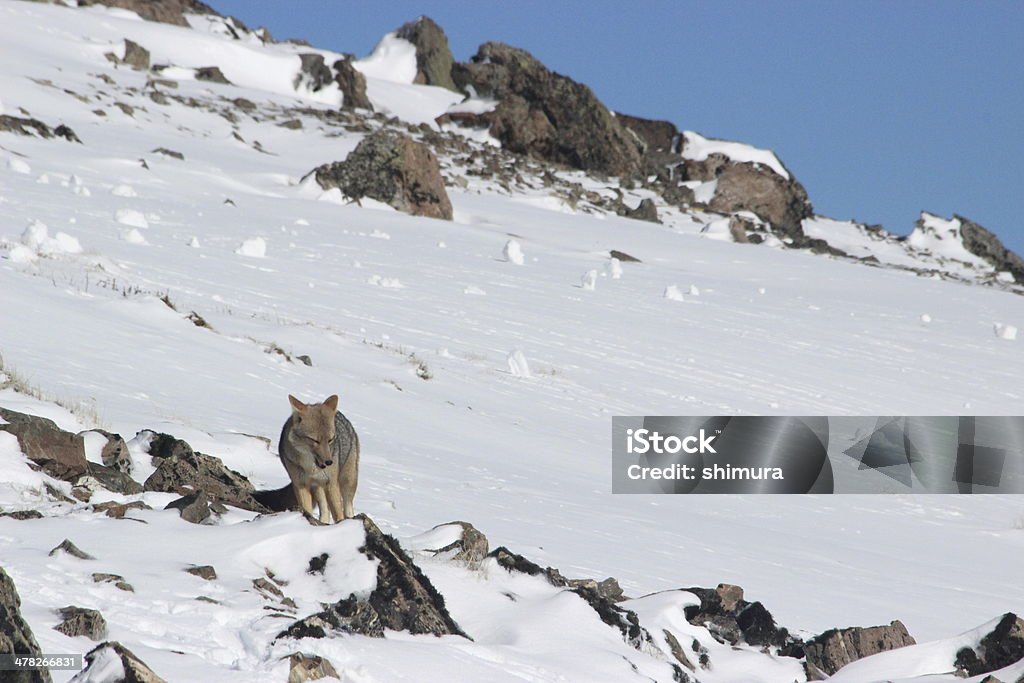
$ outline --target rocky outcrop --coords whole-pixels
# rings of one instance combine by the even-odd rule
[[[124,56],[121,62],[134,69],[144,71],[149,69],[151,61],[151,56],[149,51],[137,43],[128,39],[124,39],[125,47]]]
[[[1010,272],[1018,283],[1024,283],[1024,259],[1003,245],[996,235],[980,225],[962,216],[955,214],[953,218],[960,221],[961,239],[966,250],[990,263],[999,272]]]
[[[769,646],[778,647],[784,654],[791,655],[799,648],[799,641],[791,636],[787,629],[777,626],[772,616],[760,602],[749,602],[744,599],[742,587],[729,584],[720,584],[714,589],[697,587],[682,589],[697,596],[700,600],[700,605],[691,606],[684,609],[686,618],[691,624],[706,627],[711,635],[720,642],[732,645],[742,642],[758,647]]]
[[[806,659],[805,666],[809,680],[823,680],[851,662],[882,652],[916,644],[904,625],[897,620],[888,625],[864,628],[858,627],[830,630],[806,642],[804,648]]]
[[[451,76],[454,61],[446,36],[442,28],[427,16],[421,16],[415,20],[407,23],[398,29],[397,37],[408,41],[416,47],[417,73],[414,82],[418,84],[439,86],[454,91],[459,92]]]
[[[86,666],[81,672],[71,679],[71,683],[84,683],[88,681],[98,680],[111,681],[115,680],[121,683],[167,683],[160,677],[127,648],[114,640],[102,643],[85,655]],[[109,678],[103,672],[117,668],[117,661],[124,672],[123,678]]]
[[[257,512],[270,512],[253,497],[255,489],[243,475],[226,467],[219,458],[194,451],[187,443],[172,437],[160,438],[167,435],[159,435],[150,443],[150,454],[153,458],[156,469],[143,484],[143,490],[177,493],[186,499],[172,502],[185,514],[184,508],[189,508],[189,515],[201,521],[207,514],[203,516],[203,509],[208,510],[210,505],[218,504],[229,505]]]
[[[353,66],[350,59],[345,59],[334,62],[335,80],[343,95],[342,109],[362,109],[373,111],[373,107],[366,90],[367,86],[365,76]]]
[[[298,55],[300,62],[300,69],[293,80],[293,87],[297,89],[304,87],[312,92],[317,92],[334,81],[334,73],[326,64],[323,56],[317,53],[306,53]]]
[[[218,66],[208,66],[195,68],[195,77],[197,81],[211,82],[228,85],[232,84],[226,77]]]
[[[344,161],[322,165],[312,172],[319,186],[325,190],[337,188],[345,195],[356,200],[369,197],[388,204],[399,210],[412,215],[452,220],[452,207],[446,191],[437,158],[428,147],[403,134],[386,130],[379,130],[363,139]]]
[[[632,116],[616,112],[616,120],[640,138],[644,144],[643,151],[645,155],[657,152],[677,155],[677,160],[681,145],[680,132],[674,123],[663,120],[655,120]]]
[[[645,198],[640,201],[637,207],[633,208],[623,205],[618,213],[627,218],[656,223],[660,223],[660,221],[655,203],[649,198]]]
[[[738,163],[721,154],[710,154],[707,158],[699,161],[687,159],[682,165],[683,180],[717,181],[714,194],[708,206],[713,210],[728,214],[749,211],[771,224],[775,232],[782,237],[790,237],[794,242],[793,246],[801,247],[805,237],[800,224],[803,219],[813,216],[813,209],[804,187],[791,176],[787,179],[766,166],[747,162]]]
[[[353,633],[379,638],[384,636],[384,630],[405,631],[413,634],[456,635],[469,638],[447,612],[444,599],[392,536],[383,533],[369,517],[361,514],[354,517],[363,523],[366,539],[360,550],[369,558],[378,562],[376,586],[367,599],[352,595],[329,606],[324,610],[294,623],[277,637],[301,638],[305,637],[322,638],[334,632]],[[317,563],[326,563],[329,559],[317,558]]]
[[[76,133],[69,127],[62,124],[52,128],[38,119],[5,115],[0,115],[0,132],[8,132],[20,135],[40,137],[46,139],[52,139],[56,137],[60,137],[70,142],[82,143]]]
[[[69,606],[57,610],[63,620],[54,629],[71,637],[84,636],[95,641],[99,641],[106,637],[107,629],[106,622],[101,613],[97,610],[73,606]]]
[[[470,566],[477,566],[489,554],[489,543],[487,537],[470,523],[461,521],[455,521],[436,526],[433,530],[448,526],[457,526],[461,529],[459,539],[444,547],[426,550],[438,555],[444,553],[451,553],[450,559],[459,562],[463,562]]]
[[[460,122],[473,126],[484,126],[509,151],[595,173],[622,176],[634,176],[640,171],[642,142],[622,126],[587,86],[551,71],[526,51],[500,43],[493,42],[482,45],[469,63],[457,63],[452,70],[453,81],[461,89],[499,102],[491,112],[460,116]]]
[[[2,567],[0,567],[0,654],[15,654],[41,656],[42,653],[31,629],[20,613],[21,602],[14,583]],[[44,669],[34,669],[18,671],[3,671],[4,683],[48,683],[52,680],[48,671]]]
[[[13,434],[17,439],[22,451],[28,459],[39,465],[43,472],[55,478],[72,482],[88,472],[88,465],[84,452],[84,442],[82,436],[61,430],[53,421],[46,418],[25,414],[6,409],[0,407],[0,416],[7,424],[0,424],[0,430]]]
[[[958,675],[972,677],[998,670],[1011,665],[1024,659],[1024,620],[1013,613],[1006,613],[1000,619],[994,629],[983,637],[976,648],[964,648],[957,652],[955,664]]]
[[[101,5],[133,11],[145,20],[171,24],[187,27],[189,26],[184,14],[218,14],[210,6],[197,0],[79,0],[76,6],[83,7],[93,5]]]

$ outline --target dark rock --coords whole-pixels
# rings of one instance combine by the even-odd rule
[[[485,535],[468,522],[454,521],[446,524],[438,525],[434,529],[444,526],[459,525],[462,530],[460,538],[456,541],[444,547],[429,552],[441,553],[454,551],[453,560],[463,562],[472,566],[478,565],[489,553],[489,542]]]
[[[58,610],[63,621],[53,629],[71,637],[84,636],[95,641],[99,641],[106,637],[107,629],[106,621],[99,611],[75,606],[69,606]]]
[[[750,645],[764,647],[773,646],[795,652],[800,643],[784,628],[778,627],[768,610],[759,602],[749,602],[744,599],[741,587],[728,584],[720,584],[716,589],[695,587],[682,589],[697,596],[701,602],[699,606],[690,606],[684,609],[685,618],[692,624],[706,627],[711,635],[720,642],[733,645],[743,641]]]
[[[73,543],[68,539],[64,539],[60,544],[49,551],[48,556],[56,556],[60,551],[82,560],[94,560],[95,557],[81,550]]]
[[[623,592],[616,579],[609,577],[601,581],[593,579],[569,579],[567,583],[568,587],[584,587],[595,592],[602,598],[611,602],[616,603],[626,599]]]
[[[669,182],[665,183],[661,188],[661,193],[664,201],[674,206],[687,207],[693,205],[696,201],[694,193],[692,189],[683,185],[678,184],[671,178]]]
[[[299,355],[295,356],[295,360],[299,361],[308,367],[312,367],[313,363],[309,355],[302,354],[304,355]]]
[[[624,642],[641,651],[651,640],[649,633],[641,627],[637,616],[633,611],[620,607],[610,600],[600,595],[596,588],[581,585],[569,590],[584,600],[598,615],[602,622],[618,629],[622,635]]]
[[[232,100],[232,103],[239,109],[247,113],[257,110],[257,105],[249,99],[239,97]]]
[[[21,602],[15,586],[12,580],[2,567],[0,567],[0,655],[17,655],[42,656],[41,650],[31,629],[20,613]],[[47,669],[27,669],[19,671],[4,671],[2,676],[5,683],[50,683],[52,679]]]
[[[627,218],[657,223],[660,223],[656,207],[653,201],[649,198],[645,198],[640,202],[636,208],[631,209],[624,206],[621,215]]]
[[[280,123],[276,125],[280,127],[291,130],[301,130],[303,127],[302,121],[298,119],[290,119]]]
[[[215,568],[209,565],[204,565],[202,566],[194,566],[186,568],[185,571],[190,574],[197,576],[208,581],[216,580],[217,576]]]
[[[1024,283],[1024,259],[1004,246],[995,234],[967,218],[954,214],[954,218],[961,222],[961,235],[964,247],[971,253],[983,259],[989,263],[999,272],[1010,272],[1018,283]]]
[[[94,666],[98,669],[102,667],[109,667],[109,656],[112,655],[120,660],[124,671],[124,678],[117,679],[122,683],[166,683],[133,653],[116,641],[107,641],[99,645],[85,655],[86,667],[71,681],[82,680],[93,680],[91,675]]]
[[[417,19],[407,23],[398,29],[397,37],[408,41],[416,47],[417,73],[414,82],[418,84],[433,85],[459,92],[452,78],[452,69],[454,61],[446,36],[442,28],[428,17],[422,16]]]
[[[32,519],[38,519],[44,517],[38,510],[17,510],[19,511],[0,512],[0,517],[6,517],[21,521]]]
[[[128,475],[116,469],[95,463],[90,462],[88,465],[88,476],[92,477],[107,490],[119,493],[130,495],[138,494],[143,492],[143,487]]]
[[[656,152],[668,153],[678,155],[681,147],[681,141],[680,132],[674,124],[668,121],[647,119],[628,115],[616,112],[616,118],[619,123],[635,134],[645,143],[645,154]]]
[[[886,626],[880,626],[864,628],[856,627],[829,630],[804,643],[808,680],[823,680],[851,662],[882,652],[916,644],[902,623],[897,620]]]
[[[323,190],[338,188],[347,196],[354,199],[369,197],[386,203],[401,211],[413,215],[452,220],[452,207],[446,191],[437,158],[429,148],[403,134],[382,129],[364,138],[344,161],[326,164],[314,169],[315,179]]]
[[[685,651],[678,641],[674,634],[666,629],[663,629],[663,634],[669,646],[670,652],[675,659],[683,666],[691,671],[695,671],[695,666],[690,660]]]
[[[215,66],[198,67],[195,71],[195,78],[199,81],[211,82],[230,85],[231,83],[223,73],[219,67]]]
[[[1024,659],[1024,620],[1013,613],[1008,612],[1002,616],[994,629],[983,637],[976,648],[964,648],[957,652],[955,664],[958,675],[969,677],[981,675],[1007,667]]]
[[[447,612],[444,600],[427,578],[402,549],[394,538],[383,533],[367,516],[360,514],[355,517],[363,522],[365,533],[365,544],[360,550],[370,558],[378,561],[376,587],[367,599],[359,599],[352,595],[329,606],[325,610],[298,621],[280,634],[278,638],[326,637],[333,632],[355,633],[375,637],[383,637],[384,629],[409,632],[413,634],[457,635],[469,638]]]
[[[54,132],[48,125],[34,118],[17,117],[8,115],[0,115],[0,131],[13,133],[25,136],[35,136],[47,139],[54,138]]]
[[[451,73],[455,84],[462,90],[499,101],[494,111],[479,114],[459,115],[458,121],[474,126],[485,126],[507,151],[594,172],[625,177],[637,175],[641,167],[641,141],[620,124],[588,87],[550,70],[526,51],[500,43],[491,42],[482,45],[469,63],[455,64]]]
[[[164,509],[177,509],[182,519],[195,524],[200,524],[211,517],[210,502],[205,492],[201,490],[194,493],[182,497],[168,503]]]
[[[635,257],[624,252],[613,249],[609,251],[609,256],[618,260],[623,263],[630,262],[634,262],[639,263],[643,261]]]
[[[149,69],[151,56],[149,51],[145,48],[131,40],[125,38],[125,50],[122,62],[134,69],[145,71]]]
[[[134,588],[130,584],[126,582],[122,576],[114,574],[97,572],[92,574],[93,583],[113,583],[117,589],[127,592],[134,592]]]
[[[198,14],[217,15],[216,11],[204,3],[196,0],[80,0],[76,6],[81,7],[96,5],[101,5],[133,11],[145,20],[171,24],[185,27],[189,27],[185,14]]]
[[[335,71],[335,81],[338,85],[343,95],[342,109],[361,109],[373,111],[373,107],[366,93],[366,80],[364,75],[352,66],[351,60],[344,59],[335,61],[333,66]]]
[[[329,677],[340,679],[338,672],[330,661],[325,658],[315,655],[303,653],[294,653],[289,658],[290,669],[288,683],[303,683]]]
[[[71,128],[64,124],[60,124],[53,130],[55,137],[60,137],[70,142],[74,142],[82,145],[82,142]]]
[[[163,444],[170,444],[170,456],[156,456],[157,469],[143,484],[144,490],[177,493],[182,496],[191,497],[198,493],[204,494],[202,503],[197,496],[186,501],[174,501],[174,507],[180,505],[184,516],[184,507],[189,507],[191,516],[201,516],[200,509],[203,505],[220,503],[258,512],[270,512],[253,497],[254,487],[243,475],[226,467],[219,458],[193,451],[185,442],[161,440],[156,447],[158,452],[164,452]],[[154,447],[151,442],[151,454]]]
[[[0,416],[7,424],[0,424],[0,430],[13,434],[17,438],[20,447],[25,456],[41,467],[46,474],[61,480],[72,482],[87,473],[88,465],[84,453],[84,445],[82,437],[59,429],[54,422],[46,418],[19,413],[8,409],[0,408]]]
[[[318,92],[326,86],[334,82],[334,72],[326,65],[322,55],[315,53],[305,53],[299,55],[300,61],[300,69],[293,81],[293,87],[297,89],[303,87],[313,92]]]
[[[183,161],[185,158],[183,154],[174,150],[162,147],[159,147],[152,150],[152,153],[160,154],[179,160]]]
[[[154,458],[188,457],[194,455],[194,451],[190,445],[186,442],[164,433],[156,433],[146,430],[136,435],[152,435],[149,442],[148,451],[149,455]]]

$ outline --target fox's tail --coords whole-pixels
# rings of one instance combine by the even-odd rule
[[[289,483],[283,487],[275,490],[257,490],[252,494],[255,499],[264,506],[274,512],[279,512],[291,510],[298,510],[299,506],[292,485]]]

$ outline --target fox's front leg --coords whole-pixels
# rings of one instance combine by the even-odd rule
[[[331,514],[328,505],[327,496],[323,486],[317,486],[314,492],[319,512],[319,521],[323,524],[331,524]]]
[[[307,516],[311,518],[313,517],[312,503],[312,497],[310,489],[307,487],[293,484],[297,501],[302,512]]]

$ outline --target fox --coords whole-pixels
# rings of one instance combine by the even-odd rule
[[[320,403],[307,404],[288,394],[292,413],[283,425],[279,443],[279,456],[290,479],[295,500],[303,513],[312,519],[314,501],[318,509],[318,518],[321,523],[339,522],[353,516],[353,504],[357,486],[360,449],[359,438],[350,421],[338,409],[338,395],[331,395]]]

